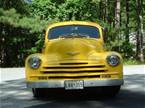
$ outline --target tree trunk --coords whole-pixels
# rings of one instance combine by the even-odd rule
[[[99,5],[99,11],[100,9],[99,15],[99,19],[102,20],[102,1],[100,0]]]
[[[115,9],[115,27],[116,31],[118,34],[116,40],[117,38],[118,43],[120,43],[120,0],[116,0]],[[120,47],[118,47],[118,51],[120,51]]]
[[[128,43],[129,43],[129,25],[128,27],[129,23],[129,0],[124,1],[126,2],[126,29],[125,34],[126,34],[125,38],[125,42]]]
[[[142,16],[143,12],[142,7],[143,7],[142,3],[143,5],[143,0],[137,0],[137,12],[138,20],[137,18],[138,24],[136,25],[138,25],[137,29],[138,27],[137,31],[137,35],[136,39],[137,37],[136,48],[136,53],[137,59],[138,57],[141,62],[144,62],[143,45],[143,34],[144,36],[143,29],[143,17]]]
[[[107,20],[108,18],[108,0],[105,0],[105,22],[109,21]]]
[[[116,0],[115,15],[115,27],[118,31],[120,28],[120,0]]]

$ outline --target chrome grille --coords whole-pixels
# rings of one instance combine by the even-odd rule
[[[74,63],[60,63],[60,65],[80,65],[89,64],[86,62],[78,62]]]
[[[41,68],[41,73],[46,74],[44,75],[48,76],[49,79],[81,79],[85,78],[83,79],[88,78],[100,78],[100,73],[103,73],[107,71],[107,67],[106,69],[105,65],[101,64],[96,64],[98,65],[92,64],[84,63],[80,62],[82,63],[60,63],[60,65],[50,66],[52,65],[47,66],[43,66],[42,70]]]

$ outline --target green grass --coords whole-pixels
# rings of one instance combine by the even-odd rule
[[[145,64],[140,62],[140,61],[132,59],[125,59],[123,62],[124,65],[136,65]]]

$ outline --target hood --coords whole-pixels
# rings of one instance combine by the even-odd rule
[[[88,59],[90,54],[94,53],[98,53],[103,52],[103,47],[101,43],[102,42],[97,41],[96,39],[86,38],[65,38],[63,39],[59,38],[61,39],[50,40],[47,44],[45,49],[45,53],[47,53],[47,55],[51,58],[49,59],[65,60],[63,59],[73,60],[71,59],[76,60],[86,60]]]

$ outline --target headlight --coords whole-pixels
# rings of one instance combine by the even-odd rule
[[[34,69],[40,68],[39,67],[41,63],[41,62],[40,58],[36,57],[31,57],[28,61],[30,67]]]
[[[120,58],[116,55],[111,55],[107,57],[107,61],[109,65],[113,66],[117,66],[120,62]]]

